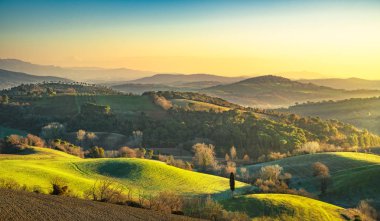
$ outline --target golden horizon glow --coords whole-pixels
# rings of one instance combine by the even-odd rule
[[[229,76],[246,76],[264,74],[274,74],[286,72],[311,72],[320,73],[313,78],[326,77],[357,77],[369,79],[380,79],[380,4],[374,4],[372,8],[367,6],[357,7],[282,8],[271,11],[267,9],[263,12],[259,10],[254,13],[243,9],[229,14],[223,9],[201,18],[181,18],[177,20],[160,20],[156,21],[152,18],[142,22],[126,22],[122,19],[116,20],[108,20],[86,23],[74,22],[71,27],[58,23],[62,26],[34,27],[19,29],[9,24],[2,30],[10,30],[0,35],[0,57],[22,59],[33,63],[71,67],[89,66],[94,67],[117,68],[122,67],[164,73],[205,73]]]

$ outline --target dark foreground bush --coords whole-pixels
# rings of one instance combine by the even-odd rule
[[[56,178],[51,181],[52,189],[51,195],[67,195],[69,194],[69,190],[68,186],[65,181],[61,178]]]

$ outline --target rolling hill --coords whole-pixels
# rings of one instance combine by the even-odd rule
[[[0,69],[4,69],[12,71],[29,73],[30,74],[41,76],[56,76],[60,77],[69,78],[78,81],[86,81],[94,83],[100,82],[111,81],[126,81],[138,78],[154,75],[154,72],[144,71],[122,68],[107,69],[95,67],[83,67],[79,68],[71,67],[62,67],[50,65],[42,65],[34,64],[20,60],[14,59],[0,59]]]
[[[357,98],[353,99],[341,100],[333,102],[322,102],[301,104],[290,107],[286,109],[280,109],[279,111],[285,112],[289,112],[294,113],[305,116],[318,116],[324,119],[336,119],[356,126],[356,127],[368,129],[369,131],[380,134],[380,97],[375,97],[371,98]]]
[[[343,209],[343,208],[320,201],[295,195],[283,194],[254,194],[250,195],[245,195],[222,201],[223,206],[229,210],[248,212],[246,213],[255,220],[275,220],[320,221],[331,221],[344,220],[340,213]]]
[[[377,205],[380,201],[380,189],[378,185],[380,177],[376,175],[380,173],[380,156],[371,154],[347,152],[337,152],[333,153],[322,153],[296,156],[274,161],[248,166],[250,174],[257,174],[263,166],[279,164],[283,168],[285,172],[291,173],[293,177],[291,182],[291,186],[297,188],[304,188],[308,191],[314,193],[319,194],[316,184],[316,180],[312,175],[312,164],[316,162],[321,162],[329,167],[332,180],[331,187],[328,188],[326,195],[321,197],[321,200],[337,205],[348,207],[353,207],[357,205],[360,200],[367,199],[373,199]]]
[[[141,221],[156,220],[172,220],[176,221],[199,220],[197,219],[181,216],[160,213],[155,211],[124,206],[107,203],[84,200],[75,198],[31,193],[22,191],[15,191],[4,189],[0,189],[0,220],[18,221],[27,220],[58,220],[62,221],[83,220],[97,220],[101,221],[116,220]]]
[[[119,182],[125,187],[133,190],[134,194],[137,194],[139,190],[147,194],[154,195],[162,191],[171,191],[181,194],[222,194],[229,191],[229,181],[225,178],[194,172],[177,168],[158,161],[130,158],[109,158],[83,159],[58,151],[50,149],[34,147],[30,154],[18,155],[0,155],[0,178],[8,178],[14,180],[22,185],[24,184],[31,187],[35,185],[39,185],[45,193],[49,192],[51,187],[50,181],[56,177],[60,177],[67,181],[69,187],[72,191],[80,196],[83,196],[83,192],[90,188],[97,179],[101,179],[106,176],[111,177]],[[246,184],[238,182],[236,188],[245,188]]]
[[[146,77],[130,81],[129,83],[148,84],[163,84],[172,86],[174,85],[179,86],[183,84],[198,82],[215,82],[215,84],[220,83],[230,83],[240,81],[246,78],[242,77],[227,77],[208,74],[187,74],[189,75],[181,74],[157,74],[155,75],[150,77]]]
[[[251,78],[235,83],[210,87],[202,90],[203,93],[223,98],[232,102],[247,106],[259,106],[266,107],[287,106],[308,101],[334,100],[358,97],[370,97],[380,95],[380,91],[372,90],[357,90],[351,91],[320,86],[311,83],[307,84],[295,81],[286,78],[270,75],[264,76]]]
[[[337,78],[326,78],[324,79],[304,79],[298,80],[299,82],[306,83],[312,83],[318,85],[334,88],[338,89],[355,90],[363,89],[372,90],[380,90],[380,80],[369,80],[357,78],[349,78],[345,79]]]
[[[48,76],[37,76],[24,73],[16,72],[0,69],[0,90],[6,89],[17,86],[21,84],[32,83],[51,82],[71,82],[71,80],[64,78]]]

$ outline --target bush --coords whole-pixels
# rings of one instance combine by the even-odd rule
[[[42,147],[46,146],[45,145],[45,141],[39,137],[37,136],[31,135],[33,134],[28,134],[26,138],[27,144],[31,146]]]
[[[119,155],[122,157],[132,158],[136,158],[137,155],[135,150],[126,146],[122,147],[119,150]]]
[[[14,180],[12,179],[8,179],[0,178],[0,188],[2,188],[14,190],[21,190],[22,188],[22,186]]]
[[[218,203],[214,201],[209,197],[205,198],[187,198],[183,199],[183,213],[187,216],[205,219],[212,220],[229,221],[233,220],[234,221],[247,221],[251,220],[245,213],[237,212],[231,212],[227,211]]]
[[[51,181],[52,189],[51,195],[68,195],[70,191],[69,190],[67,183],[62,178],[56,177],[58,178],[55,178]]]
[[[0,143],[0,153],[8,154],[12,154],[19,153],[23,151],[28,148],[26,139],[18,135],[12,135],[5,137]]]
[[[103,148],[101,147],[93,146],[95,147],[93,147],[88,151],[87,156],[93,158],[104,158],[105,156],[105,152]]]
[[[61,139],[57,139],[55,140],[50,142],[50,146],[55,149],[58,150],[62,151],[69,154],[83,158],[84,158],[84,153],[81,147],[77,146],[74,145],[66,141],[60,140]]]
[[[93,187],[85,192],[85,197],[95,201],[97,201],[115,203],[123,203],[126,201],[127,197],[123,194],[124,188],[123,186],[114,180],[110,178],[104,178],[106,179],[98,180],[94,183]]]

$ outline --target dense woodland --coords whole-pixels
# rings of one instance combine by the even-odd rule
[[[345,148],[356,146],[363,148],[380,145],[380,138],[364,130],[360,130],[350,125],[334,120],[322,120],[317,117],[303,117],[293,114],[279,114],[275,112],[249,108],[233,109],[225,112],[205,111],[192,111],[179,108],[166,110],[166,116],[159,118],[153,118],[147,115],[143,110],[132,117],[127,117],[113,112],[112,107],[90,103],[81,106],[81,112],[73,116],[51,116],[37,115],[32,111],[34,107],[26,103],[15,102],[11,95],[10,100],[1,104],[0,120],[4,126],[20,129],[36,134],[41,134],[41,128],[52,122],[58,122],[63,124],[68,132],[74,132],[80,130],[109,132],[132,136],[133,132],[142,131],[142,140],[139,145],[148,148],[182,148],[189,151],[195,143],[203,142],[215,145],[217,154],[222,157],[226,154],[231,146],[235,146],[242,158],[245,154],[256,158],[264,154],[275,152],[285,153],[295,151],[307,142],[316,141],[320,143],[329,144]],[[200,100],[232,107],[229,102],[216,98],[214,100],[209,97],[193,93],[162,92],[158,94],[167,98],[183,98]]]

